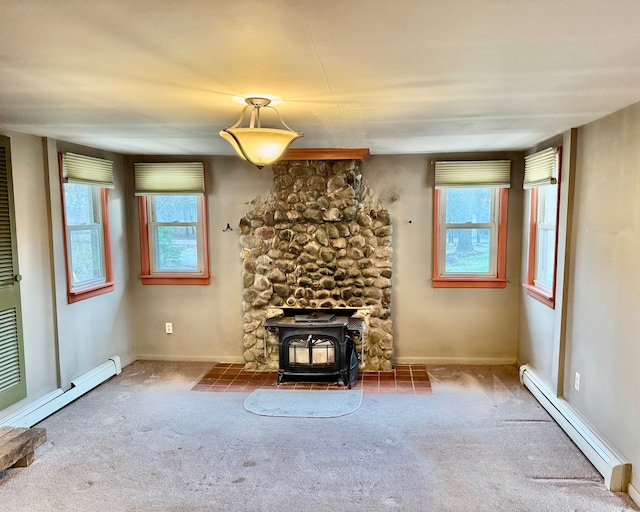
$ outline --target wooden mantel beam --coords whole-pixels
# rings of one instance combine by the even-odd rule
[[[280,160],[355,160],[364,161],[370,155],[369,148],[293,148],[287,150],[284,155]]]

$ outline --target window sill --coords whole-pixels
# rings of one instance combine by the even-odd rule
[[[476,278],[465,277],[455,278],[432,278],[432,286],[435,288],[506,288],[507,280],[503,278],[492,278],[488,277]]]
[[[114,291],[115,287],[115,282],[111,281],[113,282],[108,282],[97,285],[90,288],[68,292],[67,296],[69,304],[75,303],[89,298],[105,294]]]
[[[522,285],[526,289],[527,295],[533,298],[553,309],[555,309],[555,297],[551,296],[547,293],[546,293],[541,289],[533,285],[527,284],[526,283]]]
[[[156,274],[150,275],[141,275],[141,281],[143,285],[208,285],[210,281],[210,277],[208,275],[204,276],[198,276],[178,274],[164,274],[160,275]]]

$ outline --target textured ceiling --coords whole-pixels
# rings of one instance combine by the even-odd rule
[[[0,21],[0,127],[126,153],[147,154],[231,154],[230,146],[217,135],[219,130],[234,123],[242,107],[231,98],[258,93],[280,97],[279,112],[292,128],[306,133],[292,147],[367,147],[373,154],[522,149],[543,139],[591,121],[640,99],[640,2],[636,0],[192,0],[3,0]]]

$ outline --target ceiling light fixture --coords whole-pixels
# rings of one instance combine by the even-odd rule
[[[274,163],[280,159],[291,143],[296,139],[304,136],[303,132],[297,133],[287,125],[274,107],[270,106],[271,100],[266,98],[256,97],[245,98],[247,104],[243,109],[238,120],[234,125],[219,132],[220,136],[230,143],[239,156],[260,168]],[[265,128],[261,127],[260,110],[264,108],[268,108],[276,112],[279,120],[286,129],[272,128]],[[249,127],[240,127],[248,108],[252,108]]]

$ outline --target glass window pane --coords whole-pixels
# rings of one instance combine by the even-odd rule
[[[481,223],[485,223],[492,222],[492,200],[493,188],[489,187],[481,188],[446,188],[446,223],[464,223],[468,222]]]
[[[546,224],[555,225],[556,221],[557,197],[557,184],[555,185],[551,185],[538,188],[538,222]]]
[[[197,222],[198,204],[201,196],[193,195],[154,195],[155,211],[155,222]]]
[[[486,274],[491,272],[491,229],[446,229],[446,254],[445,273],[482,273]]]
[[[557,199],[557,185],[538,187],[538,215],[536,233],[534,284],[540,286],[550,289],[553,287],[553,281],[555,269],[555,250]]]
[[[156,237],[156,270],[163,271],[171,270],[180,271],[198,271],[196,226],[157,226],[155,231]]]
[[[539,229],[536,238],[537,247],[535,279],[536,283],[550,288],[553,286],[555,251],[555,230],[551,229]]]
[[[65,209],[66,221],[68,226],[93,224],[95,222],[93,200],[93,187],[86,185],[65,183],[64,188]]]
[[[74,286],[79,286],[83,284],[98,281],[104,279],[102,260],[102,235],[100,229],[96,226],[85,229],[75,229],[70,231],[71,266],[72,268],[72,282]]]

